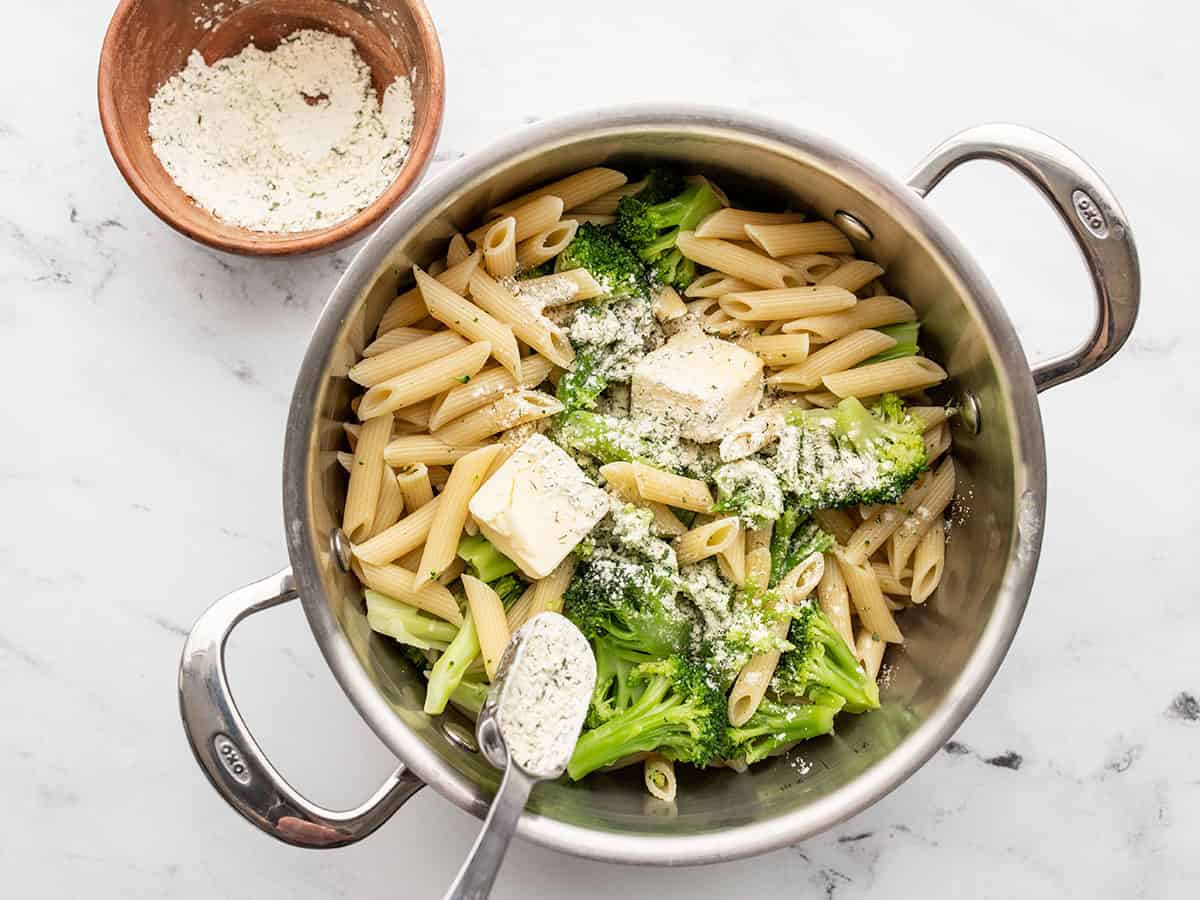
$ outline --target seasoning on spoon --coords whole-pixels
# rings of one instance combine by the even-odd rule
[[[500,661],[493,686],[478,719],[477,734],[482,752],[490,762],[505,773],[484,825],[462,868],[445,896],[446,900],[479,900],[488,896],[522,811],[536,782],[560,776],[567,766],[584,721],[596,680],[595,660],[589,644],[576,626],[557,613],[545,612],[534,617],[513,635]]]

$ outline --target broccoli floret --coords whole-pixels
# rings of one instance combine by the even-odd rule
[[[592,640],[605,639],[618,649],[660,658],[683,651],[693,625],[690,617],[674,604],[679,582],[669,568],[599,547],[585,560],[580,563],[564,596],[564,614],[579,627],[585,636]]]
[[[683,289],[695,278],[695,265],[684,258],[674,244],[680,231],[694,229],[700,221],[723,206],[721,200],[708,182],[702,179],[690,184],[674,181],[670,175],[652,173],[643,189],[636,194],[622,198],[618,205],[616,225],[621,238],[650,266],[652,281]],[[667,192],[668,188],[674,188],[677,183],[680,189],[672,193]]]
[[[554,260],[549,260],[536,266],[521,269],[516,276],[517,280],[524,280],[541,277],[552,274],[554,270]]]
[[[664,202],[681,193],[687,186],[685,181],[681,174],[676,170],[664,167],[659,167],[649,170],[633,193],[646,203],[653,204]]]
[[[784,510],[773,530],[770,548],[771,558],[770,587],[774,587],[790,571],[811,554],[817,552],[823,553],[831,549],[835,542],[833,537],[793,506]]]
[[[745,459],[723,465],[715,471],[713,478],[717,488],[717,500],[715,511],[736,513],[753,527],[761,527],[765,522],[778,520],[784,509],[783,494],[776,475],[763,464],[754,460]]]
[[[506,609],[520,597],[527,585],[513,574],[507,574],[502,577],[488,584],[495,591]]]
[[[578,229],[572,241],[559,255],[555,264],[555,271],[559,272],[582,268],[587,270],[609,293],[610,297],[645,296],[648,292],[644,266],[637,256],[619,239],[614,228],[584,222]]]
[[[608,380],[598,369],[596,354],[591,348],[585,347],[577,353],[570,367],[559,379],[556,391],[557,398],[564,406],[567,413],[577,410],[595,410],[597,400],[607,386]]]
[[[708,683],[702,670],[678,654],[668,658],[640,664],[629,673],[629,681],[642,692],[628,707],[610,716],[608,720],[581,734],[567,769],[574,781],[633,753],[657,751],[672,759],[702,766],[725,754],[726,704],[724,695]]]
[[[585,727],[594,729],[614,715],[627,709],[640,693],[642,685],[631,682],[630,675],[639,663],[651,661],[649,657],[617,647],[606,638],[597,638],[592,643],[596,661],[597,675],[592,700],[590,704]]]
[[[660,468],[668,468],[670,456],[668,446],[641,433],[630,424],[629,420],[578,410],[562,415],[555,433],[555,440],[563,446],[586,454],[605,464],[613,462],[640,462]]]
[[[517,571],[517,564],[503,554],[482,535],[467,535],[460,540],[456,554],[469,565],[472,574],[480,580],[490,583]]]
[[[833,730],[834,719],[840,707],[836,703],[786,704],[764,698],[749,721],[740,727],[727,729],[727,739],[731,755],[743,757],[749,765],[773,754],[783,752],[796,742],[829,733]]]
[[[869,410],[856,398],[847,398],[831,409],[800,410],[789,414],[774,460],[782,482],[796,497],[803,511],[842,507],[855,504],[894,503],[917,478],[927,465],[922,423],[905,411],[899,398],[885,396],[874,410]]]
[[[787,638],[794,648],[782,656],[775,671],[772,687],[775,693],[814,700],[830,692],[840,698],[846,712],[859,713],[880,707],[877,683],[866,675],[855,654],[819,607],[809,602],[792,621]]]

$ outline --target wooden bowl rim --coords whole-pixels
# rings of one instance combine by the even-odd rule
[[[112,88],[116,40],[139,0],[121,0],[111,20],[102,45],[98,73],[98,96],[101,125],[107,145],[120,172],[132,190],[153,213],[171,228],[198,242],[221,251],[248,256],[271,256],[302,255],[327,250],[346,242],[376,224],[410,191],[428,166],[441,132],[445,101],[444,60],[437,30],[423,0],[402,0],[412,12],[428,66],[428,101],[423,108],[428,125],[410,146],[408,154],[396,178],[383,193],[362,210],[342,222],[325,229],[300,233],[295,238],[269,232],[254,232],[233,225],[229,226],[245,232],[246,238],[228,237],[208,228],[195,226],[176,218],[170,204],[162,202],[132,160],[125,146]]]

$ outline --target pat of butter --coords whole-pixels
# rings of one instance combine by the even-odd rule
[[[540,434],[527,439],[513,454],[479,489],[470,501],[469,510],[483,535],[501,552],[514,561],[525,575],[534,579],[546,578],[608,511],[608,494],[590,481],[568,453]]]
[[[717,442],[753,412],[761,399],[763,388],[763,364],[758,356],[730,342],[692,332],[679,334],[662,347],[648,354],[639,361],[632,375],[632,404],[636,415],[674,422],[683,438],[703,443]]]

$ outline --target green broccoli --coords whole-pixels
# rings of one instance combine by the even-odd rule
[[[482,535],[466,535],[460,540],[456,554],[468,564],[472,575],[485,582],[493,582],[516,571],[518,565],[503,554]]]
[[[776,475],[762,463],[749,459],[743,459],[723,465],[716,470],[713,476],[717,489],[717,501],[714,511],[736,513],[750,525],[756,527],[779,518],[783,511],[784,505],[783,495]]]
[[[616,226],[621,237],[650,267],[651,282],[658,284],[667,284],[682,290],[694,279],[696,272],[694,263],[684,257],[675,246],[677,237],[681,231],[694,229],[705,217],[723,206],[721,199],[706,180],[701,179],[688,185],[675,175],[660,170],[648,176],[644,187],[636,194],[623,197],[618,205]]]
[[[879,708],[878,685],[866,675],[855,654],[818,606],[810,602],[792,619],[788,639],[794,648],[782,656],[774,674],[772,688],[777,694],[817,700],[831,693],[839,698],[845,712],[858,713]]]
[[[597,674],[593,695],[587,717],[586,728],[595,728],[616,714],[627,709],[640,693],[640,685],[635,685],[630,679],[630,674],[639,663],[650,661],[650,657],[620,648],[607,638],[599,637],[592,642],[596,662]]]
[[[564,406],[564,411],[568,413],[577,410],[594,410],[599,397],[607,387],[608,380],[599,370],[596,351],[592,348],[585,346],[577,352],[571,366],[559,379],[556,391],[557,398]]]
[[[582,268],[587,270],[609,293],[610,297],[644,296],[649,293],[643,264],[638,258],[619,238],[613,228],[585,222],[580,225],[573,240],[558,256],[555,265],[555,271],[559,272]]]
[[[607,639],[614,648],[659,658],[680,652],[685,648],[693,625],[691,618],[673,604],[679,581],[668,568],[612,551],[607,548],[598,548],[579,565],[564,597],[564,613],[590,640]]]
[[[554,260],[549,260],[536,266],[521,269],[516,275],[517,281],[531,279],[541,277],[554,273]]]
[[[790,571],[811,554],[817,552],[823,553],[834,547],[834,538],[794,507],[787,507],[779,518],[773,530],[770,544],[771,566],[769,587],[774,587]]]
[[[886,394],[872,411],[854,397],[843,399],[835,408],[800,410],[789,413],[788,422],[781,435],[774,464],[784,486],[796,496],[803,511],[860,504],[895,503],[927,465],[922,423],[905,411],[902,400]]]
[[[668,468],[670,455],[668,447],[641,433],[630,425],[630,420],[577,410],[562,416],[555,433],[556,440],[560,444],[593,457],[603,464],[620,461],[629,462],[640,462],[660,468]]]
[[[613,714],[601,724],[583,732],[566,770],[575,781],[596,770],[634,753],[656,751],[672,759],[703,766],[725,754],[726,699],[720,691],[708,683],[702,669],[678,655],[640,664],[631,670],[627,679],[642,692],[628,707]]]
[[[368,622],[373,631],[390,636],[403,644],[423,650],[445,650],[458,632],[458,627],[442,619],[427,614],[405,603],[368,588],[365,592]]]
[[[918,341],[920,322],[913,321],[894,325],[881,327],[876,330],[889,336],[896,340],[896,345],[863,361],[860,366],[901,358],[914,356],[919,352]]]
[[[797,742],[829,733],[833,730],[834,719],[840,707],[835,703],[787,704],[764,698],[751,718],[743,726],[726,729],[730,755],[743,757],[749,765],[769,756],[784,751]]]

